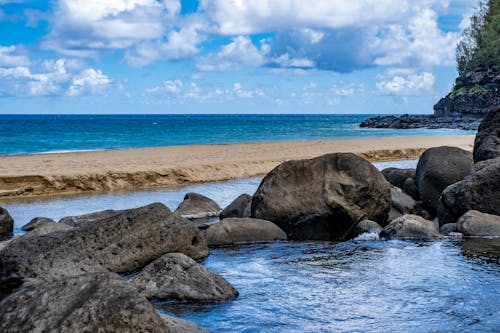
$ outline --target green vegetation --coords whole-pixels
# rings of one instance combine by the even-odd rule
[[[451,91],[450,95],[453,97],[463,95],[469,93],[478,93],[487,91],[488,90],[481,86],[476,84],[475,86],[471,88],[463,87],[457,89],[455,88]]]
[[[470,20],[470,27],[464,30],[461,41],[457,45],[456,55],[459,74],[463,74],[465,71],[473,69],[481,65],[487,67],[500,64],[500,0],[489,0],[488,3],[482,1],[479,5],[475,13]]]

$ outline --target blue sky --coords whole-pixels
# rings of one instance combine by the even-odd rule
[[[0,0],[0,113],[264,113],[432,113],[432,105],[450,90],[456,75],[454,59],[456,45],[477,1],[473,0],[207,0],[194,1],[164,0],[56,0],[48,1],[26,0]]]

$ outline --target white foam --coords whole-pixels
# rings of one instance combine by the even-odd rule
[[[368,241],[379,240],[380,238],[378,233],[374,232],[365,232],[367,233],[363,233],[352,240],[356,241]]]

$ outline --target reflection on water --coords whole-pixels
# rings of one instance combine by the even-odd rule
[[[161,310],[198,323],[212,332],[378,332],[382,331],[405,332],[484,332],[497,330],[500,326],[500,271],[498,263],[470,260],[458,242],[442,241],[421,244],[398,241],[358,241],[341,243],[309,242],[283,242],[214,249],[204,263],[208,267],[220,273],[239,290],[240,296],[233,301],[213,304],[167,303],[157,305]]]

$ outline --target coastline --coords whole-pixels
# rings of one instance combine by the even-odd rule
[[[431,147],[447,145],[472,150],[474,139],[474,135],[450,136],[386,137],[380,138],[320,140],[250,143],[193,145],[117,150],[4,156],[0,156],[0,198],[30,197],[75,194],[121,190],[145,189],[161,187],[173,187],[196,183],[211,182],[253,177],[264,175],[281,162],[292,159],[304,159],[335,152],[353,152],[373,162],[394,160],[417,159],[424,150]]]

